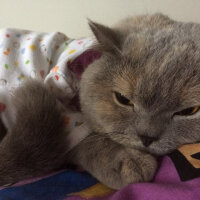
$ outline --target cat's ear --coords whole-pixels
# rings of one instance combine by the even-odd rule
[[[88,19],[89,23],[88,21],[90,27],[96,38],[100,46],[100,50],[114,54],[121,54],[121,40],[120,33],[116,30],[112,29],[108,27],[97,23],[92,21],[93,20]]]

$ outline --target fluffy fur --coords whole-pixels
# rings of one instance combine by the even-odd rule
[[[56,100],[40,83],[28,82],[21,88],[17,90],[15,98],[19,101],[16,105],[17,115],[16,123],[4,138],[0,145],[0,185],[5,184],[49,172],[67,162],[80,164],[102,182],[110,187],[118,189],[130,183],[145,181],[149,181],[153,178],[157,165],[156,156],[168,153],[182,144],[195,142],[200,140],[200,112],[187,116],[176,115],[176,113],[187,108],[200,105],[200,24],[176,22],[160,14],[148,15],[125,19],[113,28],[109,28],[91,21],[89,23],[92,30],[98,41],[97,49],[102,52],[102,57],[89,66],[84,73],[81,80],[80,98],[82,111],[94,132],[69,153],[65,155],[65,148],[67,144],[62,131],[62,112],[55,105]],[[118,104],[114,96],[114,92],[121,93],[133,102],[135,106],[126,106]],[[153,142],[147,147],[143,144],[143,138],[153,138]],[[24,95],[24,99],[19,98],[22,93],[30,95]]]

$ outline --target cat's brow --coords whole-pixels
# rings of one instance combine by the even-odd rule
[[[185,108],[187,107],[200,106],[200,86],[197,84],[196,86],[190,87],[185,87],[183,91],[180,96],[180,107],[185,107]]]
[[[121,93],[122,94],[129,98],[131,98],[133,96],[134,90],[134,84],[133,82],[135,81],[131,81],[131,83],[129,80],[119,76],[115,78],[114,81],[114,86],[113,90],[114,90]]]
[[[200,100],[196,98],[197,99],[190,99],[182,101],[180,105],[179,106],[180,111],[181,110],[191,107],[200,106]]]

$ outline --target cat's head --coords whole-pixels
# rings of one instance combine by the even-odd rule
[[[170,26],[161,28],[146,27],[144,26],[123,30],[123,24],[121,28],[109,28],[90,21],[90,25],[98,41],[102,57],[87,68],[82,77],[80,94],[82,110],[94,131],[104,134],[110,137],[114,140],[124,145],[148,151],[160,155],[167,153],[182,144],[200,141],[200,46],[195,41],[190,33],[192,28],[200,34],[200,28],[195,29],[198,25],[190,25],[171,21]]]

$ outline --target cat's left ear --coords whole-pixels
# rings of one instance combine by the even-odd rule
[[[119,32],[118,31],[103,25],[99,24],[88,19],[89,23],[89,25],[96,38],[100,45],[100,50],[110,53],[115,54],[121,54],[121,41],[122,37],[121,37]]]

